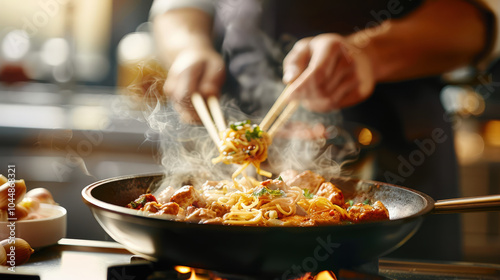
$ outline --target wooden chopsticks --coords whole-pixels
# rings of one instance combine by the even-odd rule
[[[224,118],[218,99],[214,96],[211,96],[207,99],[208,109],[203,98],[199,93],[194,93],[191,98],[192,103],[202,122],[217,147],[219,147],[220,143],[219,131],[224,131],[226,128],[226,124]]]
[[[287,121],[299,106],[299,102],[295,99],[289,102],[288,101],[290,96],[293,91],[289,90],[288,84],[284,89],[271,108],[264,118],[260,125],[261,130],[266,131],[272,139],[276,133],[281,126]]]

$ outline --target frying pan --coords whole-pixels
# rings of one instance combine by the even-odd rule
[[[344,225],[329,225],[309,227],[270,227],[207,225],[173,221],[140,215],[134,210],[123,207],[163,179],[161,174],[144,174],[112,178],[96,182],[82,189],[83,200],[90,208],[97,221],[111,237],[132,252],[159,263],[178,264],[228,273],[268,277],[280,277],[308,271],[312,272],[335,268],[350,268],[373,261],[399,247],[416,232],[427,214],[466,211],[500,210],[500,195],[477,198],[450,199],[436,202],[426,194],[407,188],[385,183],[347,178],[340,178],[331,180],[342,189],[346,199],[353,198],[359,201],[369,198],[382,201],[389,210],[391,220]]]

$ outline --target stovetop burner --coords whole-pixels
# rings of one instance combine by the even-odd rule
[[[358,270],[340,270],[335,273],[332,271],[324,271],[317,273],[306,273],[302,275],[277,275],[273,277],[264,277],[223,273],[215,271],[165,264],[161,264],[149,261],[137,256],[132,256],[130,264],[116,265],[108,267],[107,278],[109,280],[123,279],[146,280],[182,280],[186,279],[193,280],[257,280],[265,279],[288,280],[325,280],[358,279],[379,280],[390,279],[385,277],[366,272],[367,268],[371,271],[377,270],[378,264],[372,264],[366,265]]]
[[[279,280],[350,280],[358,279],[373,280],[393,280],[397,279],[412,280],[431,280],[435,279],[446,280],[478,279],[489,280],[500,279],[500,266],[491,264],[482,264],[451,262],[427,262],[394,260],[382,259],[376,264],[368,264],[358,270],[347,270],[341,269],[334,274],[330,271],[323,271],[316,274],[308,274],[290,278],[281,276],[271,277],[270,278],[221,273],[207,270],[163,264],[161,265],[143,259],[132,255],[130,262],[122,265],[116,265],[108,267],[107,280],[181,280],[258,280],[266,279]],[[368,271],[373,271],[375,265],[378,273],[365,272]]]

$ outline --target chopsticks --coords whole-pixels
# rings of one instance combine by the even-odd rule
[[[293,114],[297,108],[298,108],[299,104],[298,100],[292,100],[285,108],[271,127],[268,131],[268,135],[272,138],[274,138],[274,136],[278,130]]]
[[[202,122],[217,147],[219,147],[220,143],[219,131],[222,131],[226,129],[226,124],[224,118],[218,99],[214,96],[211,96],[207,99],[208,109],[202,96],[198,93],[194,93],[191,98],[192,103]]]
[[[260,125],[261,130],[266,131],[272,139],[276,133],[281,126],[288,120],[298,107],[299,103],[297,99],[287,102],[290,96],[293,91],[288,90],[289,86],[287,85],[284,89],[271,108],[264,118]]]

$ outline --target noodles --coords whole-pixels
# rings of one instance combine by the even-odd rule
[[[215,164],[221,162],[227,164],[238,164],[242,166],[235,171],[232,176],[233,180],[238,176],[251,164],[256,168],[258,174],[268,177],[272,177],[272,173],[260,169],[260,164],[267,159],[268,151],[268,146],[272,143],[271,139],[267,133],[261,130],[259,126],[251,124],[250,120],[231,124],[229,128],[220,134],[221,142],[219,149],[220,155],[211,161]]]
[[[339,212],[343,217],[347,217],[348,215],[346,209],[334,204],[324,197],[317,197],[308,201],[309,205],[308,211],[311,212],[316,212],[331,211],[333,210]]]
[[[232,225],[253,225],[261,223],[263,218],[262,211],[260,211],[255,209],[251,209],[247,211],[234,211],[227,214],[223,217],[224,221],[223,224]]]
[[[202,192],[195,190],[193,186],[184,186],[173,193],[169,199],[163,198],[163,204],[158,202],[152,194],[144,194],[133,202],[134,208],[153,216],[161,216],[178,221],[232,225],[263,226],[310,226],[328,224],[353,223],[367,221],[389,219],[389,213],[383,204],[379,201],[372,202],[364,199],[363,203],[350,200],[345,203],[342,191],[330,182],[324,180],[317,182],[319,175],[306,170],[295,177],[303,180],[297,185],[298,180],[289,181],[291,186],[281,179],[259,181],[247,176],[238,179],[238,184],[231,185],[230,181],[208,181],[201,186]],[[235,185],[244,185],[246,190],[239,190]],[[309,189],[317,189],[313,195]]]

